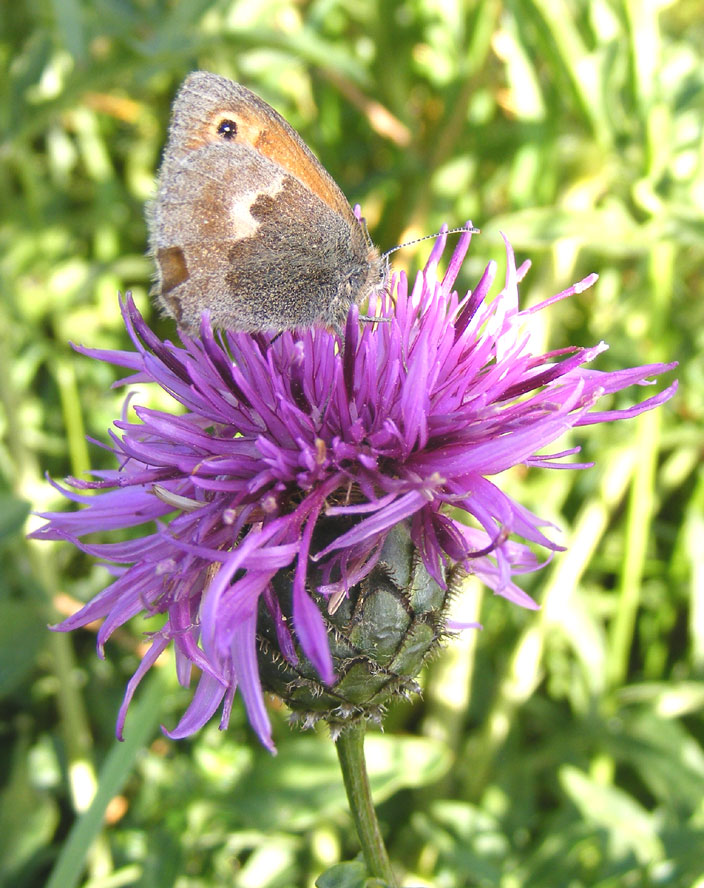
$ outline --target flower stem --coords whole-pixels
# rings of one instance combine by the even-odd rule
[[[349,805],[354,819],[366,866],[370,876],[382,879],[392,888],[398,888],[381,834],[372,799],[364,754],[364,740],[366,725],[360,720],[342,732],[336,740],[336,748]]]

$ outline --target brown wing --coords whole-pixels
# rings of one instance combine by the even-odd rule
[[[254,93],[239,84],[209,72],[197,71],[188,76],[175,99],[165,157],[181,158],[187,153],[210,143],[222,140],[217,130],[222,120],[233,119],[238,128],[233,141],[250,146],[297,178],[333,210],[350,221],[355,218],[350,206],[343,193],[298,134],[281,115]]]
[[[156,198],[149,212],[150,244],[157,266],[156,294],[163,307],[188,329],[197,330],[202,310],[208,310],[215,325],[237,330],[284,329],[320,323],[339,327],[352,301],[360,299],[383,278],[379,256],[337,185],[287,122],[259,97],[238,84],[206,72],[195,72],[189,76],[176,97]]]
[[[339,326],[370,273],[370,252],[361,226],[355,221],[352,227],[300,181],[248,145],[229,142],[215,142],[193,149],[163,170],[156,199],[151,210],[151,249],[159,271],[155,294],[163,306],[186,329],[197,331],[202,311],[209,311],[213,325],[235,330],[289,329],[321,323],[327,326]]]

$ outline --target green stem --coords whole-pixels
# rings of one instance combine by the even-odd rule
[[[392,888],[398,888],[381,834],[372,799],[364,754],[364,739],[366,727],[363,721],[359,721],[343,731],[336,741],[336,748],[349,805],[354,819],[366,866],[370,876],[382,879]]]

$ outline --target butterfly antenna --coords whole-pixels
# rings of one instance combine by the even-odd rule
[[[466,226],[455,228],[420,237],[393,247],[383,253],[382,258],[387,257],[391,254],[399,250],[416,244],[429,239],[434,239],[442,235],[458,233],[466,233],[479,234],[481,230],[471,226]]]

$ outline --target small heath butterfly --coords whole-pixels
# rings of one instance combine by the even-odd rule
[[[370,241],[365,226],[355,215],[340,189],[293,128],[266,102],[241,85],[211,73],[199,71],[188,75],[174,102],[167,143],[158,179],[157,196],[148,208],[150,251],[158,268],[153,293],[162,307],[188,332],[198,332],[202,312],[208,310],[213,326],[236,331],[278,331],[319,325],[335,329],[343,328],[350,306],[386,285],[387,261]]]

